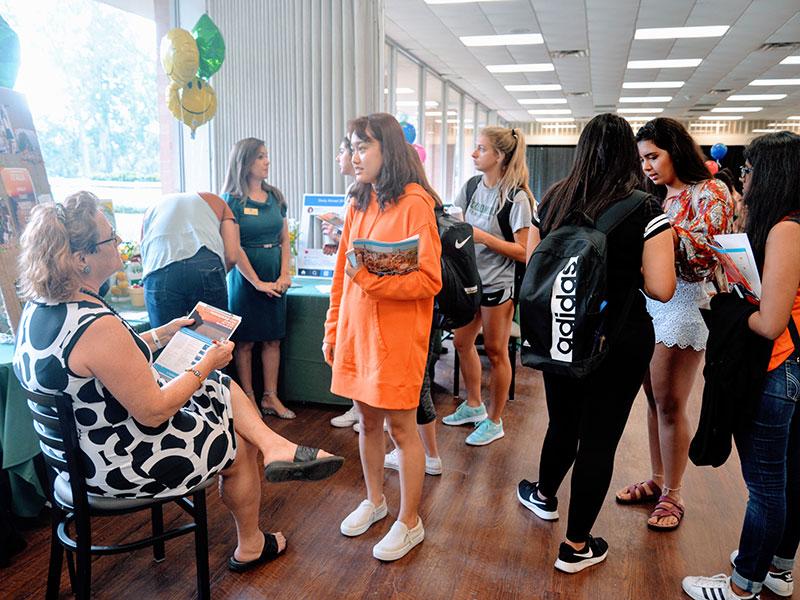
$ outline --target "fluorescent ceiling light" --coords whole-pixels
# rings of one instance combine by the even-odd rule
[[[800,116],[789,116],[785,118],[788,120],[800,120]]]
[[[753,81],[748,85],[757,86],[766,86],[789,85],[800,85],[800,79],[758,79]]]
[[[648,28],[636,29],[634,38],[639,40],[691,38],[716,37],[722,37],[728,30],[730,26],[692,26],[684,27]]]
[[[426,111],[424,116],[442,116],[442,112],[440,111]],[[458,113],[454,110],[448,110],[447,113],[448,116],[454,116]]]
[[[546,123],[569,122],[574,122],[576,118],[572,117],[539,117],[535,119],[537,122]]]
[[[685,82],[681,81],[663,81],[659,82],[627,82],[623,83],[623,89],[658,89],[679,88],[683,86]]]
[[[495,65],[487,65],[486,67],[489,72],[496,73],[511,73],[534,72],[545,72],[554,71],[554,67],[552,63],[530,63],[528,64],[517,64]]]
[[[560,84],[522,84],[520,85],[508,85],[504,86],[507,91],[512,92],[546,91],[558,91],[563,88]]]
[[[501,0],[425,0],[426,3],[431,5],[442,4],[453,4],[466,3],[489,2],[495,2]]]
[[[715,127],[719,128],[721,127],[725,127],[729,125],[728,123],[713,122],[707,122],[701,123],[697,122],[689,123],[689,127],[701,127],[706,128]]]
[[[620,97],[618,102],[625,103],[646,103],[669,102],[672,100],[672,96],[646,96],[642,97]]]
[[[786,97],[788,94],[739,94],[737,95],[732,95],[727,98],[727,100],[732,101],[757,101],[780,100]]]
[[[769,133],[776,132],[779,130],[775,129],[768,129],[759,128],[751,130],[751,133]]]
[[[416,93],[416,91],[410,88],[400,87],[399,87],[395,89],[395,93],[398,94],[412,94]],[[387,96],[389,92],[388,88],[384,88],[384,94]]]
[[[617,113],[622,114],[657,114],[663,112],[664,108],[621,108],[617,110]]]
[[[773,122],[768,124],[769,127],[800,127],[800,123],[796,123],[788,122],[785,123],[781,122]]]
[[[459,38],[465,46],[471,47],[490,46],[536,45],[544,44],[542,34],[502,34],[500,35],[490,35],[462,36]]]
[[[528,113],[532,115],[569,115],[572,111],[569,109],[535,109],[533,110],[528,110]]]
[[[559,104],[566,104],[568,99],[562,98],[536,98],[534,99],[518,99],[518,102],[523,105],[536,105]]]
[[[541,126],[544,129],[577,129],[577,125],[573,124],[545,124]]]
[[[702,59],[698,58],[696,59],[675,59],[653,60],[642,60],[630,61],[626,64],[628,69],[646,69],[669,68],[686,68],[697,67],[702,61]]]
[[[640,122],[643,123],[648,121],[652,119],[654,117],[648,116],[625,116],[624,119],[632,123]]]
[[[800,64],[800,55],[795,55],[793,56],[789,56],[783,59],[779,64],[784,65],[793,65]]]
[[[764,109],[763,107],[716,107],[712,108],[710,112],[715,113],[724,113],[747,112],[758,112]]]
[[[417,107],[419,103],[417,100],[398,100],[395,104],[399,107]],[[436,101],[432,100],[427,100],[429,101],[425,101],[425,108],[435,108],[440,104]]]
[[[722,120],[729,121],[736,120],[740,120],[744,118],[741,115],[737,116],[728,116],[706,115],[702,116],[698,116],[699,120],[716,120],[714,121]]]

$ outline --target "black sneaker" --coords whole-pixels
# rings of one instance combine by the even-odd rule
[[[524,479],[518,484],[517,495],[519,502],[543,520],[552,521],[559,519],[557,509],[558,502],[556,497],[546,499],[542,499],[538,492],[538,482],[530,482]]]
[[[590,535],[583,550],[577,551],[565,542],[560,545],[558,558],[554,565],[556,569],[568,573],[576,573],[588,567],[596,564],[605,560],[608,552],[608,545],[603,538],[594,538]]]

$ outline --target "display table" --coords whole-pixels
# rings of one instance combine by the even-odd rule
[[[347,405],[351,404],[350,400],[330,393],[331,369],[324,361],[321,349],[324,332],[324,325],[330,297],[329,291],[317,287],[329,288],[332,280],[323,278],[295,278],[287,294],[287,336],[281,344],[281,365],[279,383],[279,394],[282,400],[290,402],[308,402]]]

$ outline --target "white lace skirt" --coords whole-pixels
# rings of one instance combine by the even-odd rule
[[[669,347],[677,346],[683,349],[690,347],[698,351],[705,350],[708,334],[708,330],[698,308],[708,305],[709,298],[704,282],[691,283],[678,278],[675,294],[668,302],[663,303],[646,297],[647,309],[653,320],[656,342],[661,343]]]

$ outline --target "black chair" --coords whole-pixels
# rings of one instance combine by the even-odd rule
[[[121,499],[94,495],[87,492],[85,475],[71,403],[68,397],[61,395],[45,395],[27,391],[28,403],[45,461],[49,466],[51,501],[53,505],[50,556],[46,595],[46,599],[58,599],[63,557],[66,549],[68,570],[73,592],[78,600],[90,598],[92,556],[118,554],[152,546],[155,561],[159,562],[165,559],[164,541],[194,532],[198,599],[210,599],[205,489],[214,483],[217,478],[212,478],[181,496],[155,499],[151,498]],[[143,510],[151,510],[152,536],[111,546],[93,546],[91,539],[91,517],[122,515]],[[163,504],[173,501],[194,518],[192,522],[164,531],[163,518]],[[75,536],[70,535],[71,526],[74,522]]]
[[[513,401],[515,397],[515,389],[517,352],[520,341],[520,327],[518,323],[515,319],[511,324],[511,331],[509,339],[508,349],[512,372],[512,376],[509,389],[509,401]],[[460,371],[460,362],[457,350],[454,354],[453,397],[459,397],[460,387],[460,381],[459,377]],[[482,328],[476,341],[476,345],[482,345]]]

